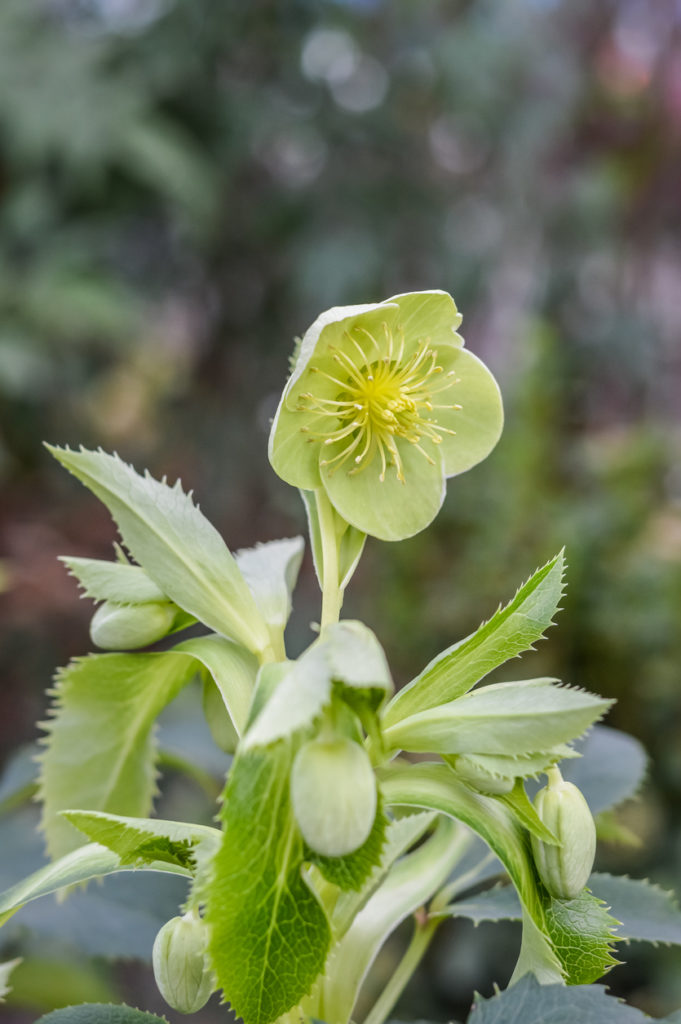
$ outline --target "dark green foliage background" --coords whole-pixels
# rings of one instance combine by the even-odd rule
[[[507,426],[501,444],[482,467],[451,483],[444,510],[430,531],[396,547],[371,543],[347,600],[347,613],[364,618],[383,640],[400,683],[512,596],[519,582],[566,544],[569,586],[560,623],[532,661],[532,674],[551,674],[619,700],[609,722],[642,738],[655,760],[647,802],[626,820],[645,837],[644,850],[605,853],[604,864],[678,887],[681,697],[681,351],[679,155],[681,148],[681,19],[673,0],[466,0],[313,2],[309,0],[3,0],[0,10],[0,653],[2,668],[0,757],[34,736],[52,669],[86,650],[89,607],[55,558],[58,553],[107,556],[113,534],[107,513],[50,461],[39,443],[100,445],[159,475],[181,476],[233,548],[303,530],[302,505],[266,466],[266,440],[294,337],[329,305],[376,300],[404,290],[438,286],[453,293],[463,313],[466,342],[497,374],[506,398]],[[488,995],[505,970],[462,959],[460,948],[492,956],[491,926],[457,936],[458,923],[445,933],[403,1013],[464,1017],[473,986]],[[613,985],[651,1012],[664,1013],[681,1002],[677,954],[656,953],[612,974]],[[304,565],[290,640],[300,651],[319,608],[310,559]],[[123,985],[142,985],[144,1007],[162,1013],[132,970]],[[33,1018],[4,1008],[0,1018],[19,1022]]]

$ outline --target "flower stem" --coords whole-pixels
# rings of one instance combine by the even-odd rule
[[[378,999],[365,1019],[363,1024],[382,1024],[387,1019],[426,951],[440,922],[438,918],[430,919],[424,907],[415,913],[415,926],[411,941],[397,967]]]
[[[339,553],[334,510],[324,491],[320,489],[315,492],[322,548],[323,574],[321,628],[338,622],[343,599],[343,591],[340,586],[339,573]]]

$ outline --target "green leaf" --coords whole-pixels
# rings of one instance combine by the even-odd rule
[[[410,764],[394,762],[378,772],[384,799],[387,805],[411,806],[439,811],[465,823],[485,841],[507,870],[524,904],[540,926],[543,926],[542,894],[539,889],[525,831],[510,810],[493,797],[473,792],[469,787],[457,781],[450,769],[445,765],[433,763]]]
[[[385,710],[384,725],[388,728],[406,717],[455,699],[466,693],[481,679],[498,666],[529,649],[540,639],[551,624],[563,591],[564,558],[562,551],[533,575],[518,591],[512,601],[468,637],[444,651],[426,666],[423,672],[397,694]]]
[[[613,913],[621,923],[616,930],[617,939],[636,940],[658,943],[681,945],[681,914],[674,893],[662,889],[646,880],[638,880],[602,873],[593,873],[588,883],[594,894],[611,907]]]
[[[511,810],[521,825],[543,842],[556,845],[558,841],[551,831],[542,821],[528,797],[522,779],[517,779],[513,789],[510,793],[503,795],[498,798]]]
[[[47,446],[55,458],[96,494],[108,508],[117,524],[125,545],[157,586],[180,607],[219,633],[223,633],[242,644],[255,653],[263,651],[269,644],[268,631],[251,592],[222,538],[194,504],[190,494],[185,494],[179,481],[172,487],[147,475],[142,477],[116,456],[84,450],[75,451]]]
[[[190,655],[202,664],[209,673],[219,692],[229,715],[240,737],[245,729],[258,671],[258,662],[254,655],[244,648],[216,634],[186,640],[173,648],[173,653]]]
[[[518,983],[486,1000],[477,996],[467,1024],[573,1024],[577,1021],[581,1024],[642,1024],[649,1019],[638,1010],[627,1006],[617,998],[609,996],[604,987],[593,985],[566,988],[560,985],[541,985],[532,976],[525,976]]]
[[[381,855],[385,840],[388,821],[383,811],[379,793],[379,804],[371,832],[365,842],[351,854],[337,857],[324,856],[306,848],[305,859],[315,864],[327,880],[342,889],[360,891],[364,886],[381,860]]]
[[[569,900],[551,899],[546,906],[546,921],[548,931],[565,970],[565,979],[568,985],[591,984],[619,962],[612,956],[613,944],[613,932],[619,922],[608,914],[606,905],[586,889],[577,898]]]
[[[313,645],[295,662],[263,666],[259,677],[256,698],[266,701],[243,737],[242,746],[244,750],[266,747],[280,739],[289,738],[301,730],[309,728],[331,701],[332,689],[324,658],[317,645]],[[273,692],[265,692],[271,685]]]
[[[598,725],[587,736],[576,744],[576,749],[583,756],[561,768],[564,779],[576,785],[583,793],[594,815],[611,808],[636,795],[643,781],[647,765],[647,755],[641,743],[633,737],[607,726]]]
[[[289,791],[289,774],[296,745],[282,740],[265,749],[241,750],[234,762],[225,790],[222,816],[225,830],[222,846],[215,857],[210,878],[196,894],[206,904],[206,921],[211,927],[210,952],[218,985],[244,1024],[268,1024],[297,1004],[305,996],[324,966],[332,934],[324,910],[302,875],[303,843],[292,813]]]
[[[385,748],[446,754],[472,753],[511,756],[530,754],[542,749],[547,751],[578,736],[602,716],[613,702],[578,689],[557,685],[553,679],[535,679],[489,685],[441,706],[417,713],[384,730]]]
[[[324,628],[315,648],[323,653],[329,677],[332,682],[339,685],[344,699],[359,713],[366,707],[375,712],[393,691],[393,685],[385,654],[374,633],[360,621],[344,620]]]
[[[358,912],[381,884],[396,861],[422,838],[436,822],[438,816],[431,812],[416,812],[390,821],[386,828],[385,839],[379,863],[375,866],[372,874],[360,892],[345,890],[339,894],[333,910],[331,919],[333,935],[337,939],[342,938],[350,927]]]
[[[333,506],[329,504],[328,513],[334,526],[338,556],[339,587],[344,590],[352,577],[363,552],[367,535],[348,523],[338,514]],[[323,549],[319,515],[318,502],[327,500],[320,491],[301,490],[300,493],[305,507],[315,570],[320,586],[323,590],[324,579],[323,568]]]
[[[101,1004],[85,1004],[56,1010],[39,1018],[36,1024],[168,1024],[167,1019],[123,1005],[118,1006]]]
[[[22,958],[16,958],[12,960],[0,963],[0,1003],[4,1002],[4,998],[11,991],[11,987],[9,983],[9,979],[12,972],[22,961]]]
[[[564,744],[560,744],[548,750],[537,751],[521,755],[475,754],[470,753],[465,755],[467,763],[497,779],[507,780],[532,777],[536,776],[557,762],[566,759],[578,758],[579,754],[569,746]],[[456,762],[453,756],[451,760],[452,767],[456,769]],[[445,759],[450,763],[449,755],[445,755]]]
[[[543,891],[539,887],[527,835],[511,811],[495,798],[476,793],[458,781],[447,766],[430,762],[416,765],[395,762],[379,771],[383,795],[387,805],[408,806],[437,810],[465,823],[482,838],[504,866],[517,890],[525,910],[523,938],[526,948],[531,946],[532,954],[523,970],[540,969],[545,980],[562,980],[563,970],[546,932]]]
[[[334,1021],[349,1020],[361,985],[384,942],[397,926],[427,901],[444,882],[466,847],[467,833],[456,823],[440,818],[435,833],[412,853],[396,861],[382,882],[357,915],[339,943],[334,947],[328,970],[320,982],[319,989],[303,1005],[304,1011],[314,1017]]]
[[[78,581],[83,591],[83,595],[96,601],[108,601],[120,604],[139,604],[166,601],[168,596],[154,583],[140,566],[114,561],[66,556],[61,556],[59,560],[63,562],[69,571]]]
[[[78,845],[79,835],[58,812],[74,807],[146,817],[150,809],[155,789],[155,767],[156,751],[152,728],[156,717],[196,672],[196,663],[191,656],[172,652],[161,653],[91,655],[73,662],[57,674],[49,720],[44,723],[46,749],[41,756],[40,793],[43,803],[42,825],[51,857],[59,857]]]
[[[212,856],[220,845],[222,833],[212,827],[159,819],[137,818],[76,810],[69,810],[61,813],[90,840],[108,848],[119,856],[121,867],[147,865],[160,861],[178,865],[193,874],[199,864],[205,864]]]
[[[520,920],[522,916],[522,909],[515,889],[512,885],[500,884],[474,895],[454,902],[450,904],[436,915],[442,917],[462,917],[470,919],[476,924],[483,922],[496,922],[502,920]]]
[[[244,737],[245,749],[266,745],[310,726],[330,704],[334,686],[348,705],[361,716],[364,710],[375,712],[393,686],[381,646],[372,631],[358,622],[344,621],[327,627],[320,637],[294,662],[289,663],[279,671],[275,688]]]
[[[238,550],[235,554],[235,560],[255,599],[257,605],[266,623],[275,630],[283,631],[291,612],[291,595],[296,583],[304,552],[304,539],[299,536],[294,538],[277,540],[259,544],[254,548]]]
[[[89,844],[73,851],[58,860],[39,869],[6,890],[0,896],[0,925],[6,922],[24,904],[47,894],[55,892],[62,888],[121,870],[118,856],[112,852],[97,844]],[[170,866],[164,866],[166,870],[173,870],[176,874],[179,869]]]

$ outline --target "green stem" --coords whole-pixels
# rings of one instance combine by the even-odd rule
[[[321,628],[338,622],[343,599],[343,592],[340,586],[339,573],[339,553],[333,508],[324,491],[320,489],[315,492],[318,511],[323,563],[322,571],[323,575]]]
[[[395,971],[371,1010],[364,1020],[364,1024],[382,1024],[387,1019],[426,951],[441,920],[429,918],[427,912],[423,908],[415,914],[415,928],[409,945]]]

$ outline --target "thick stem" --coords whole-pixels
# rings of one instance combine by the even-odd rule
[[[316,498],[322,547],[323,569],[321,628],[338,622],[343,599],[343,592],[340,586],[339,575],[339,556],[336,529],[334,519],[334,511],[324,491],[320,489],[316,491]]]
[[[382,1024],[388,1018],[404,989],[411,978],[427,949],[441,920],[428,918],[427,911],[423,908],[415,914],[415,928],[409,945],[396,969],[371,1010],[365,1019],[363,1024]]]

